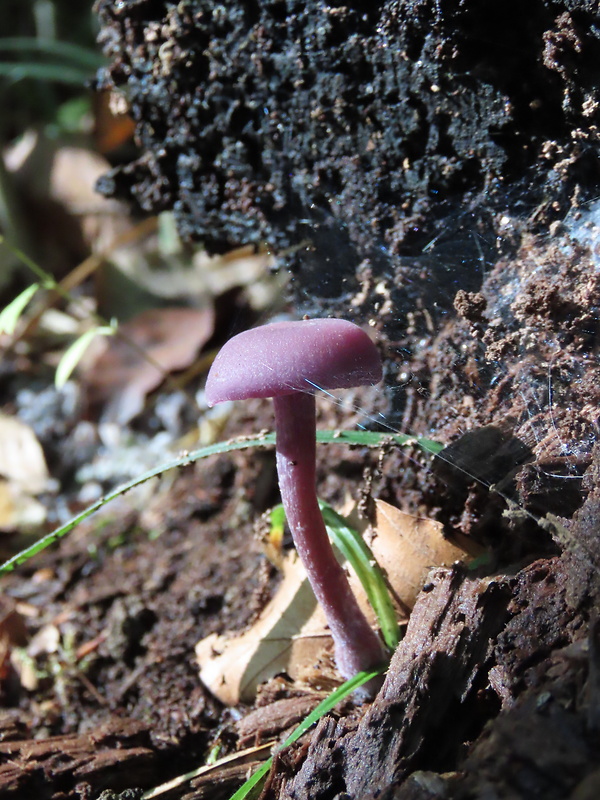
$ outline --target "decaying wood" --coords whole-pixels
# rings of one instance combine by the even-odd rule
[[[508,578],[482,579],[466,577],[463,568],[437,570],[430,575],[429,591],[421,596],[414,609],[406,634],[393,659],[382,691],[353,734],[344,733],[345,722],[341,721],[331,730],[331,721],[322,723],[313,739],[307,760],[298,774],[289,784],[285,797],[317,800],[335,777],[331,772],[334,767],[340,787],[352,797],[376,797],[383,787],[392,787],[428,757],[429,763],[436,752],[435,762],[440,765],[453,754],[443,751],[441,730],[453,726],[462,729],[462,735],[453,736],[451,742],[461,742],[472,723],[479,689],[484,685],[492,650],[492,641],[505,623],[510,595]]]
[[[41,740],[21,740],[0,742],[0,797],[29,798],[40,800],[63,800],[82,797],[82,784],[89,783],[94,786],[94,790],[109,789],[121,790],[131,786],[147,786],[149,782],[149,767],[155,755],[149,747],[148,729],[144,724],[130,720],[113,719],[94,732],[78,735],[57,736]]]
[[[239,737],[238,746],[243,747],[262,744],[265,740],[299,724],[316,706],[321,699],[317,693],[280,699],[264,706],[260,706],[243,717],[236,725],[236,731]]]
[[[599,592],[594,561],[600,535],[600,504],[597,490],[592,492],[565,532],[568,538],[563,555],[538,560],[507,576],[478,578],[461,568],[435,571],[414,609],[405,637],[393,659],[382,691],[356,728],[346,720],[324,719],[316,730],[301,769],[289,769],[282,796],[291,800],[316,800],[333,787],[341,796],[366,800],[410,800],[543,797],[548,800],[597,798],[600,783],[595,757],[600,713],[600,625],[597,612]]]
[[[204,800],[228,800],[235,791],[245,779],[261,766],[261,761],[238,763],[219,770],[218,774],[203,777],[193,781],[189,790],[182,793],[166,797],[165,800]]]

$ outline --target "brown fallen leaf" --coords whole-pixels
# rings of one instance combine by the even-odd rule
[[[38,494],[47,488],[49,476],[44,454],[41,446],[32,428],[17,418],[0,414],[0,474],[10,482],[18,485],[31,495]]]
[[[11,654],[11,665],[18,676],[22,687],[29,691],[35,691],[39,686],[41,672],[36,665],[36,659],[41,656],[46,656],[57,653],[59,649],[61,636],[58,627],[52,623],[41,627],[29,642],[26,649],[14,649]]]
[[[332,659],[333,643],[322,609],[317,604],[304,569],[295,551],[289,551],[282,559],[283,580],[273,598],[265,607],[254,624],[241,634],[232,636],[212,634],[199,642],[196,648],[201,680],[221,702],[230,705],[252,701],[260,684],[280,673],[284,672],[293,679],[316,688],[329,688],[342,680],[336,671]],[[356,575],[352,570],[348,570],[349,581],[361,609],[374,628],[377,624],[376,616]]]
[[[46,521],[47,509],[43,504],[30,495],[18,484],[5,481],[0,478],[0,532],[7,533],[18,531],[24,535],[30,532],[34,532]],[[18,543],[12,543],[6,553],[3,546],[1,553],[2,558],[8,557],[14,553],[12,547],[16,552],[22,545]]]
[[[201,680],[218,699],[228,705],[253,701],[258,685],[284,671],[294,680],[321,687],[340,679],[331,664],[332,640],[321,608],[317,605],[303,567],[293,550],[282,561],[283,580],[273,598],[265,607],[254,624],[241,634],[228,636],[212,634],[199,642],[195,648]],[[376,501],[377,510],[376,525],[364,534],[375,559],[382,570],[393,595],[399,618],[407,616],[432,567],[451,565],[458,560],[467,560],[473,554],[444,538],[442,526],[436,522],[411,516],[382,501]],[[360,607],[374,628],[378,622],[356,575],[350,570],[349,580]],[[350,523],[358,529],[361,524]]]
[[[19,605],[11,598],[5,595],[0,595],[0,638],[5,638],[9,641],[11,646],[24,647],[28,640],[28,632],[24,617],[20,610]]]
[[[50,488],[50,478],[43,450],[32,428],[16,418],[0,414],[0,531],[30,530],[42,524],[46,517],[46,509],[34,496]]]
[[[207,306],[201,309],[181,308],[153,309],[147,310],[120,326],[118,335],[107,340],[105,350],[93,362],[86,365],[85,381],[88,403],[93,406],[103,405],[102,421],[125,425],[143,409],[146,395],[160,385],[168,373],[186,368],[192,363],[200,349],[212,335],[214,324],[214,310]]]
[[[283,560],[283,579],[274,597],[264,608],[256,622],[242,634],[230,637],[211,634],[196,645],[201,680],[220,701],[228,705],[251,701],[255,696],[258,685],[278,673],[286,671],[293,679],[298,679],[315,664],[327,643],[331,643],[323,617],[317,611],[316,601],[303,567],[294,550]]]
[[[376,518],[374,529],[366,538],[378,562],[386,574],[388,582],[397,598],[408,610],[412,608],[426,581],[427,575],[432,568],[442,566],[449,566],[458,561],[467,561],[481,552],[481,548],[465,537],[453,542],[444,536],[442,523],[410,515],[381,500],[375,500]]]
[[[78,216],[83,214],[106,212],[108,206],[103,197],[95,191],[95,185],[99,178],[111,167],[106,159],[94,152],[85,148],[70,146],[62,146],[55,149],[52,156],[49,179],[49,193],[50,197],[61,204],[73,214]]]

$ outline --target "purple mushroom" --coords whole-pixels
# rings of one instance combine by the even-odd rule
[[[352,592],[346,574],[334,555],[317,501],[315,468],[316,448],[315,388],[334,389],[377,383],[383,377],[379,353],[365,332],[349,321],[334,319],[316,319],[274,323],[243,332],[229,340],[217,355],[207,378],[206,397],[209,406],[228,400],[269,397],[274,399],[277,465],[281,497],[294,542],[317,600],[322,604],[333,638],[337,668],[346,679],[383,663],[385,656],[379,638],[369,625]]]

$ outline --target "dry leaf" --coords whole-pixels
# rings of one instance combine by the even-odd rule
[[[40,673],[34,661],[41,656],[47,656],[58,652],[60,643],[60,632],[55,625],[50,624],[41,628],[30,641],[26,649],[13,649],[10,659],[12,666],[19,678],[21,684],[27,691],[34,691],[39,687]]]
[[[44,505],[28,494],[17,484],[11,483],[0,479],[0,532],[6,532],[19,531],[24,532],[39,528],[46,519],[47,511]]]
[[[211,306],[201,309],[182,308],[154,309],[143,312],[119,328],[120,335],[109,338],[105,351],[88,368],[86,376],[86,386],[89,404],[106,404],[102,416],[102,422],[113,422],[123,426],[143,410],[146,395],[162,383],[167,373],[189,367],[200,349],[213,334],[214,312]]]
[[[304,569],[294,550],[286,554],[282,564],[283,580],[273,598],[265,607],[254,624],[238,636],[220,636],[213,634],[198,642],[196,653],[202,681],[221,702],[230,705],[253,700],[259,685],[279,673],[284,672],[295,680],[321,688],[341,681],[332,662],[332,640],[322,609],[317,604]],[[354,573],[349,572],[349,581],[360,607],[370,623],[375,627],[376,619],[362,586]]]
[[[127,99],[116,91],[111,92],[107,91],[99,91],[94,93],[93,97],[94,123],[94,139],[98,150],[102,153],[108,153],[122,146],[134,136],[135,124],[127,112]]]
[[[266,605],[255,624],[239,636],[230,637],[213,634],[200,641],[195,648],[202,681],[221,702],[231,705],[252,700],[259,684],[278,673],[285,671],[294,678],[299,678],[303,671],[311,668],[326,645],[331,642],[321,615],[314,617],[317,605],[302,565],[293,551],[284,561],[282,583],[272,600]]]
[[[38,494],[47,488],[49,476],[42,448],[32,428],[16,418],[0,414],[0,474],[10,482],[17,485],[30,495]]]
[[[32,428],[16,418],[0,415],[0,483],[0,531],[9,531],[34,528],[42,524],[46,517],[46,508],[32,496],[49,489],[50,479],[42,448]]]
[[[256,254],[252,247],[246,247],[218,256],[210,256],[204,251],[200,251],[195,254],[193,260],[195,272],[201,277],[203,289],[213,296],[217,297],[237,286],[247,287],[252,290],[261,282],[268,283],[273,281],[273,275],[269,276],[269,267],[273,262],[272,256],[266,253]]]
[[[442,566],[449,566],[458,561],[469,560],[478,550],[477,545],[461,541],[462,547],[450,541],[444,537],[442,525],[435,521],[410,515],[383,501],[376,500],[376,523],[372,534],[373,540],[368,542],[374,552],[376,559],[386,574],[388,582],[397,598],[409,609],[413,607],[417,597],[426,581],[427,575],[432,568]]]
[[[53,624],[48,624],[39,629],[28,644],[27,653],[30,658],[35,658],[44,655],[52,654],[58,652],[60,641],[60,632],[57,626]]]
[[[258,685],[279,673],[285,672],[294,679],[312,684],[327,682],[331,676],[323,674],[323,659],[332,651],[332,642],[322,610],[317,605],[303,567],[293,550],[283,560],[283,580],[278,590],[254,624],[240,635],[232,636],[211,635],[199,642],[196,651],[202,681],[219,700],[228,705],[251,701],[255,696]],[[411,516],[382,501],[377,501],[377,526],[365,535],[374,557],[384,573],[397,605],[399,616],[412,606],[432,567],[448,565],[470,557],[465,550],[445,539],[440,523]],[[371,624],[376,625],[375,614],[356,575],[350,571],[350,584],[360,606]]]
[[[28,634],[24,616],[20,611],[16,603],[10,598],[0,594],[0,639],[4,639],[8,641],[10,646],[23,647],[27,644]]]

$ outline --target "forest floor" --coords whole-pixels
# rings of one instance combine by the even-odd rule
[[[255,697],[238,686],[239,663],[209,681],[197,644],[253,629],[277,597],[291,541],[273,545],[267,513],[279,502],[272,448],[250,447],[167,469],[160,466],[197,447],[272,430],[272,409],[266,400],[208,411],[202,385],[215,352],[232,333],[275,317],[336,314],[369,329],[383,357],[385,378],[381,386],[318,399],[318,428],[328,431],[370,429],[383,435],[375,448],[335,441],[318,446],[318,495],[383,540],[382,503],[393,520],[409,515],[409,533],[394,520],[400,566],[415,558],[428,535],[467,554],[449,561],[424,550],[418,582],[397,586],[385,564],[404,633],[374,701],[345,700],[291,747],[275,752],[262,800],[596,799],[600,794],[600,564],[600,283],[597,184],[597,28],[588,4],[538,1],[526,27],[513,25],[519,4],[495,7],[496,20],[482,17],[477,4],[373,3],[371,7],[289,1],[285,26],[281,4],[237,4],[228,17],[220,4],[100,3],[104,47],[112,65],[99,84],[117,91],[112,106],[126,102],[137,126],[119,110],[104,133],[126,125],[110,163],[81,142],[50,142],[32,129],[4,153],[8,176],[18,190],[34,258],[62,291],[44,286],[10,332],[0,334],[0,552],[7,559],[115,488],[154,468],[158,476],[115,498],[48,548],[0,578],[0,797],[48,800],[225,800],[339,681],[326,643],[301,671],[292,661],[261,680]],[[69,344],[96,329],[92,344],[60,389],[53,381]],[[16,263],[1,274],[2,308],[32,281]],[[437,457],[384,437],[399,431],[443,446]],[[198,103],[192,59],[206,74],[205,102]],[[181,241],[203,239],[218,256]],[[295,131],[294,148],[281,139],[281,130]],[[299,82],[296,49],[307,58]],[[108,201],[91,191],[99,176]],[[266,242],[281,256],[276,273]],[[507,57],[506,37],[520,36]],[[256,244],[233,252],[232,242]]]
[[[354,496],[369,517],[375,499],[443,524],[447,536],[463,533],[488,554],[479,568],[435,568],[418,597],[381,692],[371,705],[346,704],[276,760],[264,797],[324,797],[346,792],[348,797],[593,797],[598,780],[595,765],[598,720],[597,553],[600,506],[600,460],[595,445],[600,386],[596,339],[586,315],[600,283],[595,263],[578,246],[539,250],[532,242],[491,274],[479,295],[458,294],[458,313],[421,351],[431,382],[414,400],[408,430],[452,444],[432,462],[414,447],[386,446],[374,449],[330,443],[319,447],[319,493],[337,508]],[[194,646],[208,634],[238,631],[253,622],[277,589],[278,575],[255,534],[256,521],[278,501],[272,451],[263,448],[215,456],[164,475],[115,500],[47,551],[3,578],[2,638],[3,650],[0,786],[5,797],[96,798],[103,789],[146,791],[204,764],[213,747],[222,755],[243,754],[165,794],[169,798],[228,797],[259,757],[246,752],[285,735],[323,696],[323,688],[278,674],[261,687],[255,703],[224,707],[200,681]],[[101,425],[74,412],[66,423],[56,402],[54,419],[44,410],[46,450],[56,474],[68,474],[81,431]],[[385,412],[385,392],[374,388],[352,397],[352,406],[320,402],[319,428],[350,429],[366,417]],[[249,436],[272,426],[269,402],[254,401],[229,413],[220,437]],[[473,364],[481,363],[482,335],[486,346],[502,353],[503,380],[486,381]],[[501,317],[507,303],[521,316],[512,332]],[[552,396],[533,410],[528,398],[550,385]],[[149,408],[136,421],[138,439],[154,414]],[[73,512],[85,504],[71,495],[64,500]],[[149,448],[152,467],[168,460]],[[510,293],[510,281],[521,281],[520,291]]]

